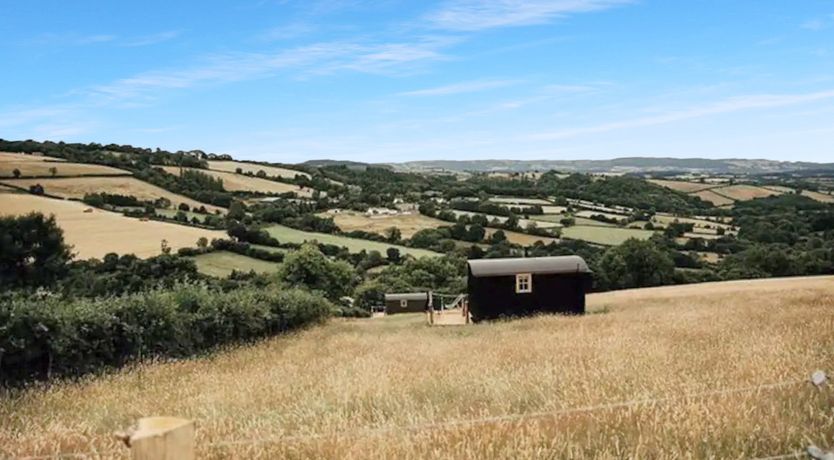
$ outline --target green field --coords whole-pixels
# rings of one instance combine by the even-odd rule
[[[277,239],[282,243],[294,243],[298,244],[308,241],[317,241],[324,244],[329,244],[347,247],[349,251],[354,252],[376,250],[385,255],[388,248],[393,247],[398,248],[401,254],[408,254],[415,257],[432,256],[438,256],[439,254],[432,251],[412,248],[373,241],[346,237],[337,235],[309,232],[302,231],[279,225],[274,225],[264,229],[272,236]]]
[[[575,217],[574,215],[575,225],[610,227],[615,227],[614,224],[603,222],[581,217]],[[561,220],[572,216],[566,215],[531,215],[530,219],[538,221],[560,223]]]
[[[225,278],[234,271],[245,272],[254,271],[257,273],[271,273],[276,271],[280,264],[273,262],[265,261],[226,251],[217,251],[199,255],[191,258],[196,263],[198,271],[204,274],[221,278]]]
[[[630,238],[635,238],[645,240],[651,237],[654,232],[646,230],[615,227],[607,227],[595,225],[575,225],[577,226],[566,227],[562,229],[561,237],[586,241],[592,243],[607,245],[618,245]]]
[[[253,248],[273,253],[284,253],[288,252],[288,250],[283,248],[274,247],[270,246],[254,244],[250,244],[250,247]]]

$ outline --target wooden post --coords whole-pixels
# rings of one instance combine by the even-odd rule
[[[187,419],[172,417],[147,417],[139,420],[136,428],[131,430],[127,433],[117,433],[117,437],[123,440],[131,450],[131,459],[136,460],[195,460],[195,425],[193,421]]]

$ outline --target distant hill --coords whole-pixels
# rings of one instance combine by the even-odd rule
[[[418,161],[399,163],[390,163],[397,171],[427,172],[452,171],[457,172],[525,172],[555,170],[570,172],[618,172],[622,173],[639,172],[694,172],[748,174],[777,173],[810,170],[834,170],[834,163],[791,162],[759,159],[740,159],[666,158],[626,157],[607,160],[477,160],[465,161],[443,160]]]
[[[365,170],[368,166],[391,167],[384,164],[373,165],[368,163],[345,160],[318,159],[316,160],[309,160],[299,164],[303,166],[316,167],[341,166],[347,166],[348,168]]]

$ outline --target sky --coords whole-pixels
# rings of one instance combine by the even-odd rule
[[[325,158],[372,162],[495,159],[605,159],[626,156],[740,158],[834,162],[834,2],[827,0],[441,0],[437,1],[355,0],[132,0],[5,0],[0,7],[0,138],[127,144],[172,150],[198,149],[252,160],[294,162]]]

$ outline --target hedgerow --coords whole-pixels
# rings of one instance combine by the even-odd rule
[[[60,296],[44,294],[38,296],[8,295],[0,297],[0,384],[6,385],[56,376],[75,376],[149,357],[182,357],[192,355],[219,345],[252,340],[295,329],[322,321],[336,309],[332,304],[320,296],[298,289],[280,290],[276,288],[243,288],[224,292],[201,285],[178,285],[170,290],[158,290],[110,298],[70,300]]]

